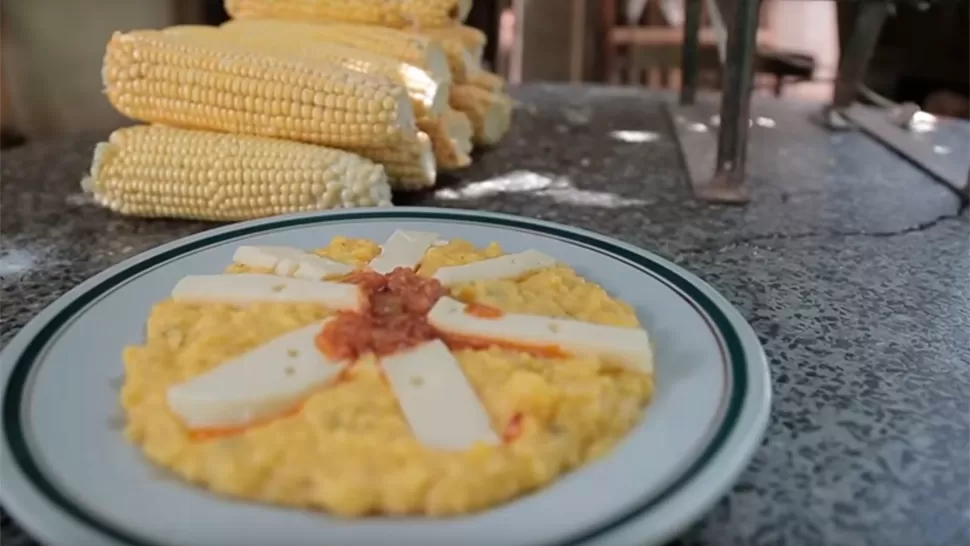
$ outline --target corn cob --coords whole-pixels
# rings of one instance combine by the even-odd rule
[[[329,63],[256,53],[253,49],[226,42],[210,43],[195,36],[146,30],[115,34],[108,44],[102,74],[109,100],[120,112],[134,119],[177,126],[288,139],[338,147],[387,145],[403,139],[412,138],[416,128],[410,101],[405,90],[387,79],[351,71]]]
[[[435,81],[452,81],[448,59],[440,44],[426,37],[398,30],[373,26],[346,24],[322,24],[305,26],[307,36],[320,41],[335,43],[394,58],[419,67],[429,72]],[[223,24],[220,29],[230,32],[242,32],[255,28],[270,28],[274,23],[263,21],[235,20]]]
[[[425,26],[441,26],[462,21],[466,18],[471,8],[472,0],[266,0],[225,0],[224,5],[228,14],[235,19],[278,19],[325,23],[330,22],[346,22],[400,28],[416,25]]]
[[[390,206],[391,193],[384,171],[379,165],[350,153],[307,144],[257,137],[158,126],[141,125],[116,130],[107,141],[97,145],[89,175],[80,182],[84,191],[91,193],[99,204],[125,215],[225,221],[236,221],[292,212],[363,206]]]
[[[397,144],[393,147],[379,148],[351,148],[347,149],[383,166],[393,189],[406,191],[423,189],[434,185],[436,177],[436,163],[431,141],[428,135],[419,131],[414,139]]]
[[[480,70],[469,79],[470,84],[488,91],[495,92],[500,92],[504,89],[506,82],[502,77],[494,73],[484,70]]]
[[[442,170],[453,170],[462,168],[471,164],[471,159],[469,155],[472,149],[473,128],[470,119],[463,113],[449,108],[441,115],[435,118],[424,118],[418,120],[418,127],[430,136],[437,166]]]
[[[449,39],[459,41],[476,62],[480,62],[482,58],[487,39],[485,33],[478,29],[470,26],[458,24],[452,24],[447,26],[432,28],[420,28],[418,32],[429,37],[437,39]]]
[[[165,33],[189,34],[210,40],[227,40],[275,55],[285,55],[337,64],[344,68],[387,78],[405,87],[411,100],[414,113],[419,117],[439,115],[447,105],[450,83],[446,80],[436,80],[424,69],[392,58],[355,48],[316,39],[316,25],[282,21],[263,20],[222,27],[198,25],[183,25],[166,28]]]
[[[401,134],[397,139],[385,146],[376,146],[371,144],[357,145],[350,143],[342,143],[336,147],[354,152],[366,158],[371,159],[385,166],[388,176],[395,182],[395,186],[411,187],[432,185],[436,176],[433,151],[426,135],[420,136],[416,129],[408,134]],[[212,32],[217,35],[215,40],[223,41],[222,33],[217,30],[211,31],[207,28],[191,27],[177,27],[163,32],[178,35],[183,41],[195,44],[210,44],[213,40]],[[249,52],[258,51],[261,45],[248,42],[235,44],[236,37],[229,40],[240,49]]]
[[[466,114],[470,120],[474,129],[473,141],[476,145],[489,146],[496,144],[506,133],[510,125],[513,104],[510,98],[503,94],[492,92],[470,85],[456,85],[451,89],[450,102],[451,107]]]

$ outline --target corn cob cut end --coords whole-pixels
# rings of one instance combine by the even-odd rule
[[[444,51],[438,44],[431,43],[426,51],[426,57],[424,60],[424,65],[428,71],[436,80],[443,81],[452,81],[452,73],[447,56]]]
[[[452,107],[466,114],[471,121],[474,128],[473,144],[484,146],[491,146],[497,143],[505,134],[510,126],[513,107],[512,99],[503,93],[491,92],[472,85],[457,85],[453,89],[450,101]]]
[[[419,152],[419,175],[407,180],[402,181],[406,187],[401,189],[422,189],[430,187],[434,185],[437,177],[437,164],[433,149],[433,145],[428,135],[423,132],[418,132]]]
[[[385,166],[392,189],[404,191],[416,191],[434,186],[437,174],[437,164],[431,139],[425,132],[419,131],[413,148],[410,152],[410,165],[404,165],[400,167],[390,164]]]
[[[409,94],[412,99],[413,113],[416,117],[436,116],[442,113],[448,105],[451,87],[451,80],[437,81],[430,77],[430,73],[413,65],[401,63],[398,68],[398,76],[408,90]]]
[[[426,106],[426,111],[428,116],[435,116],[443,114],[449,107],[449,100],[452,83],[447,81],[438,84],[433,95],[429,97]]]
[[[463,66],[464,80],[467,81],[474,79],[482,69],[479,60],[474,57],[470,52],[463,48],[460,51],[460,61]]]
[[[445,171],[461,169],[471,164],[470,154],[472,147],[473,127],[468,117],[464,114],[455,110],[448,109],[443,115],[433,119],[422,119],[417,122],[422,131],[428,134],[432,142],[436,162],[439,169]]]
[[[81,182],[82,189],[99,204],[123,215],[221,221],[236,221],[295,212],[362,206],[391,206],[391,193],[382,167],[350,153],[301,143],[158,126],[141,125],[117,130],[105,141],[96,146],[90,172]]]
[[[486,109],[484,113],[481,127],[476,132],[474,139],[475,143],[484,146],[492,146],[498,143],[504,136],[510,127],[513,104],[503,98],[498,98]]]
[[[462,22],[466,20],[473,6],[473,0],[457,0],[457,13],[456,22]]]
[[[457,23],[454,23],[449,25],[441,27],[420,29],[420,32],[431,37],[442,39],[454,39],[460,42],[463,47],[477,60],[481,60],[485,46],[487,42],[487,37],[485,33],[477,28]]]
[[[445,130],[461,152],[465,154],[469,154],[473,148],[472,140],[474,135],[473,126],[467,115],[456,110],[449,110],[443,118]]]

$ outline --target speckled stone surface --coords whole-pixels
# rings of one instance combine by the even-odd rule
[[[830,135],[808,122],[812,106],[770,101],[758,102],[756,113],[774,120],[774,127],[754,126],[751,140],[750,181],[755,201],[745,208],[709,206],[692,201],[660,98],[635,90],[599,87],[529,86],[515,91],[522,104],[507,140],[435,191],[400,198],[397,203],[493,210],[558,221],[606,233],[673,259],[712,283],[745,314],[763,342],[772,367],[775,397],[772,418],[763,447],[730,495],[678,542],[682,546],[863,546],[956,546],[970,543],[970,218],[949,191],[865,136],[854,133]],[[93,207],[79,194],[78,183],[99,135],[80,135],[5,152],[0,166],[0,326],[4,342],[44,306],[87,277],[142,250],[212,226],[201,223],[124,219]],[[932,140],[955,150],[967,150],[969,130],[952,127]],[[27,545],[33,542],[4,514],[0,540],[6,545]]]

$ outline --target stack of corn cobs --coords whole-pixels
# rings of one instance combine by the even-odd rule
[[[100,204],[125,215],[231,221],[295,212],[391,204],[391,190],[417,190],[433,186],[438,173],[469,166],[472,147],[496,145],[509,128],[513,101],[503,92],[504,80],[480,66],[485,34],[461,23],[470,8],[471,0],[224,0],[232,21],[218,27],[193,25],[115,33],[107,45],[102,74],[107,97],[118,112],[147,124],[119,129],[96,148],[91,171],[81,184]]]

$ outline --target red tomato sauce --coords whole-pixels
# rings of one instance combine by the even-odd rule
[[[385,276],[371,271],[362,271],[352,274],[346,281],[359,285],[366,298],[364,309],[359,312],[341,312],[325,326],[315,340],[318,349],[332,360],[355,360],[364,354],[371,353],[382,356],[412,347],[438,337],[436,330],[428,323],[426,316],[428,312],[441,296],[445,294],[445,290],[437,280],[420,277],[410,268],[398,268]]]

